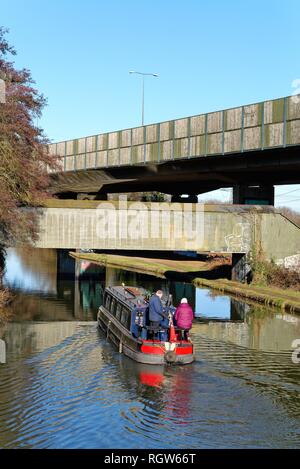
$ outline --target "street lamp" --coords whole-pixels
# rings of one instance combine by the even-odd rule
[[[146,75],[156,77],[160,76],[158,74],[150,73],[146,73],[135,71],[129,71],[130,74],[137,74],[142,75],[142,126],[144,126],[144,79]]]

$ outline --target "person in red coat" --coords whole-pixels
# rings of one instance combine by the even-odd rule
[[[184,330],[184,335],[186,340],[187,339],[189,334],[189,331],[192,327],[192,322],[194,317],[194,313],[192,308],[188,303],[187,299],[182,297],[181,302],[181,303],[177,308],[175,312],[175,319],[177,327]]]

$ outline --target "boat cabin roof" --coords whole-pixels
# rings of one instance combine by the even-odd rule
[[[125,303],[131,308],[138,306],[145,306],[149,303],[146,300],[147,295],[147,291],[143,288],[132,287],[128,286],[115,286],[111,287],[107,287],[106,292],[111,294],[117,299]]]

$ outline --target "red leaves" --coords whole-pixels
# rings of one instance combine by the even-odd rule
[[[46,103],[45,98],[32,86],[33,82],[29,69],[16,70],[13,63],[6,61],[6,55],[15,53],[13,48],[9,45],[4,36],[7,31],[0,27],[0,77],[5,81],[6,97],[6,102],[0,105],[0,246],[17,242],[25,242],[36,237],[36,217],[31,210],[20,211],[19,207],[29,207],[39,204],[44,198],[49,196],[48,189],[49,179],[47,171],[47,167],[55,169],[57,165],[57,158],[48,153],[46,145],[48,141],[42,130],[37,128],[34,124],[35,117],[41,115],[42,110]]]

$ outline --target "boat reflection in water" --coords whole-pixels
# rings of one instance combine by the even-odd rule
[[[164,421],[166,422],[184,425],[188,424],[188,421],[193,418],[192,411],[193,387],[191,383],[193,382],[195,373],[194,364],[184,367],[169,367],[165,368],[160,366],[137,363],[134,363],[125,356],[119,363],[120,378],[128,384],[135,392],[139,399],[145,406],[145,412],[150,407],[152,411],[154,421],[155,417],[153,411],[155,411],[161,425],[164,426]]]
[[[139,371],[139,379],[141,383],[141,384],[152,387],[160,387],[164,382],[165,378],[160,366],[155,368],[154,366],[149,367],[149,365],[142,365],[145,367],[140,370]]]

